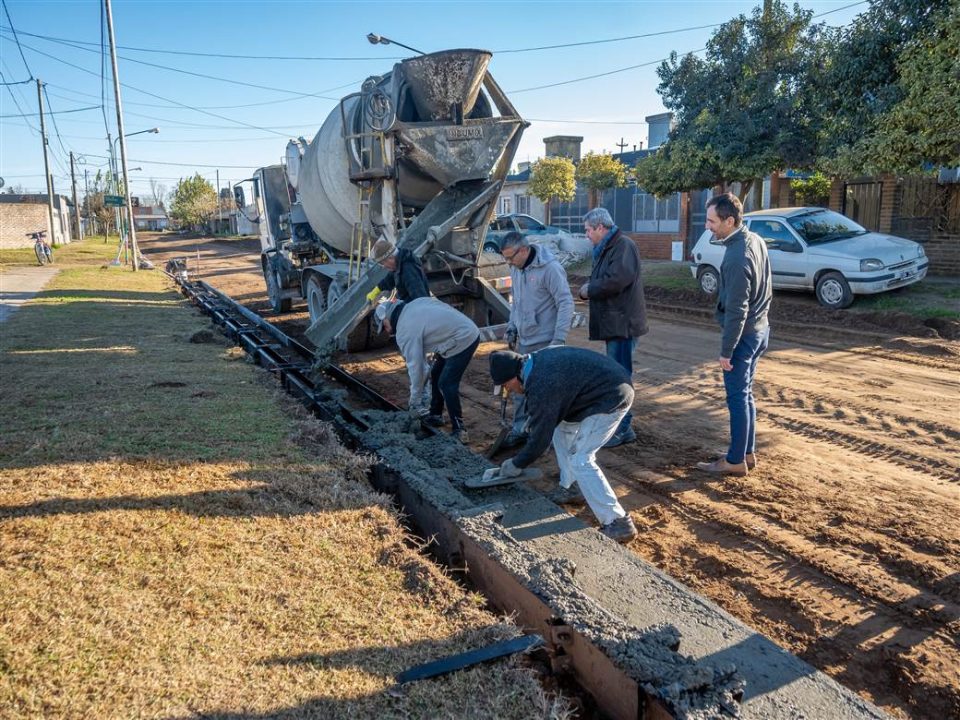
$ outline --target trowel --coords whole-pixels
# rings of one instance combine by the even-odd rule
[[[543,476],[543,471],[538,468],[529,467],[521,470],[520,475],[504,478],[500,477],[498,468],[493,469],[490,478],[485,480],[483,473],[480,476],[468,478],[464,483],[465,487],[473,489],[485,488],[518,483],[518,482],[540,480]]]
[[[485,455],[488,459],[493,457],[500,449],[511,428],[511,424],[507,422],[506,415],[508,392],[504,386],[500,386],[500,411],[499,420],[500,430],[497,437]]]

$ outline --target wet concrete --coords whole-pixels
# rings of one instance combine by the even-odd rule
[[[600,647],[615,664],[679,718],[738,716],[748,718],[884,718],[884,713],[612,541],[522,484],[471,491],[462,485],[466,479],[494,465],[443,434],[418,440],[415,432],[419,424],[402,413],[364,411],[356,414],[371,428],[364,432],[348,429],[366,447],[376,452],[423,501],[448,518],[550,608],[557,618]],[[742,702],[733,700],[742,692]]]

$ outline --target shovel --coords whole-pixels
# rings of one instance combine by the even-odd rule
[[[493,457],[500,449],[512,426],[507,422],[506,417],[507,399],[508,393],[505,387],[501,387],[500,393],[501,397],[500,402],[500,415],[499,420],[500,430],[497,437],[485,455],[488,459]]]

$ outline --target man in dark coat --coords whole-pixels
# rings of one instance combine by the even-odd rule
[[[605,342],[607,355],[621,365],[632,379],[633,367],[633,355],[638,337],[648,332],[639,252],[635,243],[618,229],[606,208],[595,208],[584,216],[585,231],[593,246],[593,267],[590,280],[580,287],[579,298],[590,301],[589,338]],[[628,411],[613,437],[604,446],[613,447],[636,440],[636,435],[631,426],[632,414]]]
[[[386,239],[381,239],[376,242],[371,250],[371,259],[390,271],[389,275],[383,280],[367,296],[371,303],[382,292],[390,292],[396,289],[398,299],[406,303],[419,298],[430,296],[429,283],[420,261],[409,249],[396,247]]]
[[[493,381],[513,393],[523,394],[527,404],[529,435],[527,441],[515,457],[504,461],[496,476],[496,484],[502,484],[503,479],[519,478],[523,469],[533,463],[552,443],[560,472],[560,487],[569,487],[576,483],[601,526],[600,531],[609,538],[625,544],[637,536],[636,527],[620,503],[596,461],[596,453],[616,430],[622,417],[632,405],[634,392],[630,379],[620,365],[608,357],[581,348],[553,346],[525,355],[509,351],[496,351],[490,355],[490,370]],[[483,479],[494,481],[493,472],[488,470]]]

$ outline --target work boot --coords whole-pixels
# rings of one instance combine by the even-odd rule
[[[577,485],[575,484],[568,487],[559,486],[547,494],[548,499],[559,505],[576,505],[581,506],[586,504],[585,498]]]
[[[615,520],[608,524],[601,526],[599,530],[606,537],[622,544],[628,543],[638,535],[637,529],[629,515]]]
[[[736,464],[728,462],[724,456],[712,462],[701,462],[697,463],[697,468],[708,473],[724,475],[746,476],[748,473],[748,467],[746,462]]]
[[[510,432],[503,441],[500,447],[501,450],[507,450],[517,448],[525,444],[527,438],[526,434]]]
[[[434,414],[430,413],[422,421],[425,425],[436,428],[442,427],[445,423],[442,414]]]
[[[637,437],[632,427],[629,427],[622,432],[615,433],[603,446],[605,448],[611,448],[636,441]]]
[[[756,455],[753,453],[747,453],[745,456],[745,462],[748,470],[752,470],[756,468],[757,464]]]

